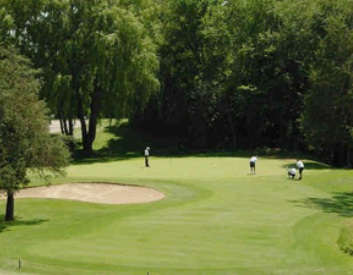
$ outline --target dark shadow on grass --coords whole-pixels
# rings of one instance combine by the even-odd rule
[[[317,170],[328,169],[332,169],[332,167],[324,163],[312,161],[303,161],[305,166],[304,172],[306,170]],[[281,167],[285,169],[289,167],[287,166],[291,166],[297,168],[296,163],[294,162],[287,165],[282,165]]]
[[[233,149],[220,150],[190,149],[187,144],[187,140],[181,136],[163,136],[161,131],[155,134],[146,132],[133,128],[126,122],[117,122],[116,124],[105,127],[103,132],[108,133],[113,137],[107,143],[105,147],[95,151],[94,155],[87,157],[80,151],[76,151],[73,164],[83,164],[100,163],[130,159],[134,158],[143,157],[145,147],[148,146],[151,148],[150,153],[152,157],[174,157],[172,158],[182,157],[238,157],[248,159],[255,154],[261,158],[267,158],[294,159],[297,157],[306,158],[298,152],[291,152],[277,148],[271,149],[267,148],[250,150],[231,150]],[[321,169],[327,168],[324,164],[314,163],[306,163],[306,169]]]
[[[353,192],[342,192],[344,193],[335,192],[331,198],[308,198],[304,200],[294,201],[290,202],[297,204],[295,205],[311,208],[319,209],[325,212],[330,213],[334,213],[344,217],[353,217]]]
[[[100,162],[106,162],[131,159],[132,158],[143,157],[144,151],[147,145],[151,148],[150,152],[151,156],[166,157],[185,157],[189,156],[212,157],[232,157],[236,156],[241,157],[250,157],[249,152],[245,152],[239,151],[235,152],[230,150],[218,152],[202,150],[193,150],[189,149],[185,146],[186,142],[182,137],[176,136],[162,136],[158,132],[158,136],[152,134],[137,130],[125,123],[119,123],[116,125],[108,126],[104,128],[105,132],[110,134],[114,137],[108,141],[106,146],[100,150],[96,150],[94,155],[88,157],[78,150],[75,155],[73,164],[88,164]]]
[[[5,221],[5,217],[4,215],[0,215],[0,233],[7,231],[12,227],[19,226],[32,226],[41,224],[48,221],[47,219],[37,219],[27,220],[17,219],[13,221]]]
[[[88,164],[98,162],[106,162],[130,159],[132,158],[143,157],[144,151],[147,145],[151,148],[150,152],[152,156],[175,156],[179,154],[181,155],[185,153],[181,145],[181,138],[177,137],[168,137],[154,136],[151,134],[139,131],[130,126],[126,123],[119,123],[116,125],[108,126],[104,128],[105,132],[110,134],[113,136],[107,143],[105,147],[95,151],[95,155],[88,157],[78,150],[74,157],[74,164]]]
[[[306,162],[305,165],[305,169],[310,170],[315,170],[326,169],[330,169],[332,168],[328,165],[323,163],[315,162]]]

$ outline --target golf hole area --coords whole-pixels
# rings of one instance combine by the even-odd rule
[[[130,204],[147,203],[163,199],[165,196],[164,194],[151,188],[139,186],[135,186],[109,183],[65,183],[65,184],[25,188],[15,194],[15,198],[36,198],[59,199],[76,200],[85,202],[105,204]]]

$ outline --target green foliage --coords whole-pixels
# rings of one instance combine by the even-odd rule
[[[233,140],[233,147],[253,147],[267,145],[287,146],[293,142],[297,145],[299,132],[297,120],[302,108],[302,96],[307,86],[306,73],[309,65],[305,63],[306,54],[310,52],[306,41],[307,35],[297,31],[301,26],[289,28],[291,24],[283,13],[286,6],[282,7],[278,1],[193,1],[167,1],[164,6],[162,25],[163,42],[161,46],[163,94],[160,101],[162,116],[158,118],[168,125],[179,127],[179,131],[186,132],[194,146],[212,146]]]
[[[315,52],[315,61],[311,68],[310,81],[311,79],[311,88],[305,100],[305,110],[303,114],[303,130],[305,134],[307,143],[314,149],[320,151],[338,151],[339,155],[343,153],[337,163],[342,165],[346,163],[350,166],[350,158],[346,156],[353,147],[353,141],[351,133],[353,128],[353,76],[352,72],[353,68],[353,38],[352,31],[353,15],[352,5],[342,5],[323,6],[323,11],[325,16],[323,28],[323,34],[319,41],[317,49]]]
[[[151,11],[144,12],[150,2],[142,1],[135,3],[128,1],[84,1],[80,0],[64,1],[50,1],[43,0],[26,2],[14,1],[5,1],[8,10],[16,25],[14,41],[21,49],[23,53],[30,57],[38,68],[42,68],[44,84],[41,94],[48,102],[52,112],[63,121],[79,118],[82,125],[82,133],[84,148],[88,152],[92,150],[92,144],[95,138],[97,120],[102,116],[116,117],[130,114],[135,109],[143,108],[150,97],[158,89],[159,85],[155,76],[158,66],[154,43],[150,37],[154,34],[152,26],[146,27],[141,19],[151,17]],[[86,127],[86,116],[90,125]]]
[[[47,115],[47,110],[44,102],[39,100],[37,94],[40,87],[40,83],[36,78],[38,71],[32,69],[28,60],[19,56],[13,48],[7,49],[1,47],[0,52],[0,153],[0,188],[4,190],[9,194],[13,194],[21,185],[26,185],[30,182],[26,175],[29,169],[37,172],[43,176],[48,175],[46,171],[56,174],[63,174],[63,167],[68,166],[69,153],[62,140],[56,136],[52,137],[49,133],[49,119]]]
[[[97,121],[103,117],[129,117],[140,129],[159,135],[181,136],[189,147],[240,148],[279,147],[296,150],[309,148],[329,158],[333,155],[340,155],[338,164],[349,163],[352,156],[352,52],[352,0],[302,0],[298,1],[282,0],[235,0],[231,1],[215,0],[168,0],[164,1],[142,0],[104,0],[98,1],[69,0],[33,0],[25,1],[1,0],[0,21],[3,26],[0,35],[17,45],[34,63],[36,68],[41,68],[43,83],[40,95],[48,101],[49,109],[63,122],[65,133],[73,135],[73,121],[78,118],[81,124],[83,147],[88,151],[92,151],[92,144],[95,138]]]
[[[337,241],[340,248],[346,253],[353,255],[353,223],[351,222],[347,222],[341,229],[339,233],[338,241]]]
[[[2,41],[4,44],[4,41],[8,39],[8,37],[11,32],[11,28],[13,28],[13,20],[11,16],[7,13],[5,7],[2,6],[2,1],[0,1],[0,41]]]

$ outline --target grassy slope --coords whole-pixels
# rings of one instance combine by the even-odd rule
[[[234,157],[162,157],[154,156],[151,160],[152,168],[143,168],[143,157],[106,162],[72,165],[68,170],[68,177],[60,181],[99,181],[120,182],[150,186],[166,193],[166,199],[148,204],[119,206],[94,204],[61,200],[20,199],[16,201],[17,222],[12,223],[0,223],[0,268],[8,273],[57,274],[145,274],[149,271],[151,275],[156,274],[347,274],[353,269],[353,258],[342,253],[337,247],[336,242],[341,224],[351,216],[353,199],[349,196],[353,186],[353,171],[332,170],[305,162],[310,169],[304,170],[304,181],[287,180],[284,167],[293,160],[260,157],[256,176],[248,175],[248,158]],[[21,273],[17,268],[18,258],[24,259]],[[1,200],[0,209],[4,209],[5,205]]]

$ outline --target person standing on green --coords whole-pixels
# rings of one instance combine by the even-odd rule
[[[150,152],[149,154],[150,147],[147,146],[144,153],[145,159],[145,165],[146,167],[150,167],[149,164],[149,158]]]
[[[302,174],[304,169],[304,165],[302,161],[298,159],[296,164],[298,168],[299,172],[299,179],[297,180],[301,180],[302,178]]]

